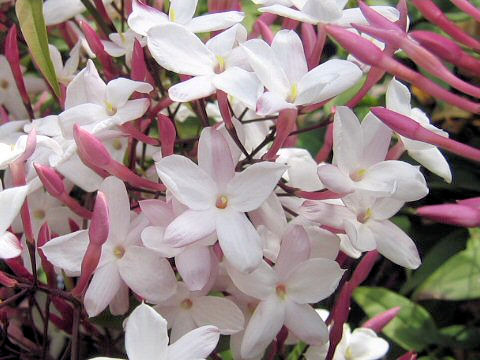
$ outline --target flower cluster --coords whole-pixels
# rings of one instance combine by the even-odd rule
[[[36,291],[47,297],[47,310],[39,317],[71,336],[72,359],[77,358],[79,333],[100,340],[105,334],[98,320],[108,315],[125,316],[125,352],[130,359],[206,359],[213,351],[218,359],[220,335],[228,336],[233,359],[260,359],[266,352],[271,360],[288,344],[307,344],[306,359],[379,359],[388,352],[388,343],[375,335],[399,310],[384,314],[372,325],[352,330],[346,324],[352,292],[368,275],[379,254],[404,268],[415,269],[422,263],[414,241],[390,219],[408,203],[422,199],[429,193],[424,174],[428,170],[450,184],[453,174],[439,147],[478,162],[480,150],[450,139],[447,132],[431,124],[428,115],[412,105],[408,83],[466,111],[480,113],[480,105],[459,93],[479,97],[480,89],[453,75],[439,59],[449,47],[463,53],[456,43],[443,42],[439,34],[409,33],[406,1],[400,0],[398,6],[368,6],[360,0],[358,8],[347,8],[347,0],[254,0],[262,14],[247,32],[241,1],[208,1],[210,12],[196,16],[204,2],[195,0],[170,0],[167,12],[162,1],[68,1],[45,0],[43,14],[51,43],[39,56],[26,27],[20,28],[46,81],[22,73],[16,25],[10,26],[0,64],[0,166],[4,171],[0,199],[0,279],[4,308],[25,296],[33,303]],[[417,214],[469,227],[480,224],[479,200],[472,199],[453,205],[420,208]],[[355,107],[386,74],[386,107],[371,107],[358,119]],[[459,91],[451,92],[394,59],[399,48],[417,64]],[[303,132],[324,129],[323,146],[315,157],[297,144]],[[327,35],[348,52],[331,57]],[[318,304],[330,297],[331,315],[320,316]],[[474,60],[465,57],[446,58],[467,68]],[[35,345],[23,336],[16,345],[35,352]],[[55,76],[48,76],[38,56],[50,64]],[[20,18],[25,1],[15,3]],[[426,15],[434,3],[420,5]],[[366,252],[354,270],[350,266]],[[463,44],[469,38],[453,38]],[[68,59],[61,58],[68,46]],[[14,318],[13,311],[1,315]]]

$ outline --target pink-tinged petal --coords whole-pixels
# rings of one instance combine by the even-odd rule
[[[102,44],[106,53],[111,56],[114,57],[120,57],[126,55],[127,51],[126,47],[122,47],[111,41],[109,41],[101,40]]]
[[[239,67],[230,67],[220,74],[216,75],[213,79],[213,83],[216,88],[223,91],[243,103],[252,110],[255,110],[257,102],[263,91],[263,86],[254,73],[245,70]]]
[[[0,234],[4,233],[9,227],[18,214],[24,202],[27,195],[29,189],[28,186],[22,186],[20,187],[15,187],[7,189],[0,191],[0,210],[1,214],[0,219]]]
[[[18,256],[22,253],[22,247],[18,239],[14,234],[9,232],[6,232],[0,235],[0,259],[7,259],[14,258]]]
[[[65,270],[71,273],[79,274],[81,269],[81,264],[89,242],[88,231],[86,230],[81,230],[62,236],[54,238],[41,247],[41,248],[48,261],[57,267]]]
[[[386,220],[390,218],[396,214],[403,206],[405,202],[401,200],[399,200],[392,198],[381,198],[376,200],[371,209],[373,213],[372,216],[375,220]]]
[[[370,251],[375,249],[377,245],[375,239],[374,235],[372,231],[367,224],[363,224],[357,221],[346,220],[344,224],[345,231],[349,238],[354,248],[360,251]]]
[[[116,177],[110,176],[103,181],[100,190],[105,196],[108,204],[108,210],[110,221],[110,225],[109,240],[115,244],[121,244],[124,242],[129,230],[130,222],[130,204],[126,188],[123,182]]]
[[[141,2],[137,0],[133,0],[132,5],[132,12],[128,18],[128,24],[131,29],[137,33],[141,35],[146,36],[149,29],[155,26],[168,23],[168,18],[166,14],[155,8],[148,6]]]
[[[135,81],[125,78],[118,78],[109,82],[106,87],[106,101],[111,104],[115,108],[119,108],[124,106],[133,93],[137,92],[146,94],[152,91],[153,87],[149,84],[144,82]]]
[[[215,55],[207,48],[199,38],[183,26],[171,23],[164,25],[157,26],[148,30],[148,36],[147,41],[149,50],[156,61],[163,67],[168,70],[181,74],[196,76],[213,74],[213,70],[216,63]]]
[[[262,300],[266,299],[274,293],[276,284],[278,280],[276,273],[272,269],[264,260],[257,269],[250,273],[243,273],[227,263],[227,269],[228,273],[236,287],[246,294],[255,298]]]
[[[302,11],[311,16],[315,17],[320,22],[324,23],[328,23],[332,22],[341,18],[342,14],[342,7],[339,6],[338,1],[334,0],[324,0],[320,2],[314,1],[307,1],[303,7],[302,6]]]
[[[382,192],[386,192],[390,191],[391,196],[399,200],[408,201],[413,201],[421,199],[428,194],[428,188],[424,177],[417,167],[411,165],[405,162],[392,160],[388,160],[376,164],[368,168],[363,179],[355,183],[359,188],[373,192],[377,191]]]
[[[194,329],[198,328],[194,321],[190,310],[180,310],[175,313],[174,319],[172,325],[170,337],[171,342],[175,342],[183,336]]]
[[[367,167],[385,160],[390,144],[392,135],[392,131],[375,116],[369,112],[362,121],[361,125],[363,132],[365,150],[363,153],[363,166]]]
[[[258,304],[245,330],[241,348],[241,354],[243,358],[253,358],[261,355],[282,328],[285,318],[285,302],[280,300],[276,295],[273,295]]]
[[[61,129],[62,133],[65,138],[70,139],[73,137],[73,129],[75,124],[82,126],[107,120],[109,118],[109,114],[106,111],[105,107],[101,105],[90,103],[84,103],[71,108],[69,108],[63,112],[58,116],[58,122]]]
[[[168,350],[168,346],[167,321],[151,307],[143,303],[136,307],[127,320],[125,327],[125,346],[128,357],[131,360],[162,359],[167,358]]]
[[[301,208],[299,214],[311,221],[324,225],[339,229],[343,229],[344,219],[356,219],[356,214],[346,207],[345,206],[329,204],[318,201],[307,200],[303,203]]]
[[[286,98],[289,94],[291,85],[286,74],[276,56],[273,50],[265,41],[258,39],[252,39],[240,45],[243,49],[253,70],[265,87],[270,91],[272,91],[278,94],[282,97]]]
[[[106,85],[100,77],[96,68],[92,60],[88,60],[86,67],[76,75],[74,79],[68,85],[66,93],[65,108],[69,109],[75,106],[86,103],[91,103],[99,105],[103,105],[105,91],[106,89]]]
[[[214,31],[222,30],[230,27],[242,21],[244,17],[244,13],[236,11],[229,11],[225,12],[213,13],[195,17],[189,22],[186,26],[189,30],[195,33],[207,32]]]
[[[267,13],[274,14],[291,19],[311,24],[317,24],[318,20],[314,17],[307,14],[301,11],[285,6],[278,4],[273,5],[259,8],[258,10],[263,13]]]
[[[286,306],[285,325],[294,335],[304,342],[311,345],[318,346],[324,344],[328,341],[328,335],[329,335],[327,327],[325,323],[320,316],[310,305],[304,304],[299,304],[289,301],[288,301]]]
[[[172,257],[176,256],[182,252],[183,248],[177,248],[173,247],[165,242],[164,239],[165,227],[153,226],[147,226],[141,233],[141,238],[143,243],[146,247],[155,251],[164,257]]]
[[[210,208],[215,204],[217,193],[217,189],[216,185],[205,171],[187,158],[179,155],[171,155],[161,159],[156,165],[157,172],[162,181],[172,193],[175,198],[183,204],[194,210],[205,210]]]
[[[198,166],[202,169],[217,183],[219,193],[225,192],[228,182],[234,177],[235,171],[233,160],[229,150],[228,143],[220,132],[212,127],[202,129],[198,146]]]
[[[139,204],[143,214],[147,217],[149,221],[152,225],[166,227],[173,220],[175,216],[173,210],[171,202],[166,202],[161,200],[151,199],[139,201]]]
[[[307,226],[306,229],[311,245],[311,258],[324,258],[334,260],[337,258],[338,253],[340,249],[340,241],[339,236],[327,230],[321,228],[317,226]]]
[[[112,315],[123,315],[127,313],[129,309],[129,289],[126,284],[122,282],[120,287],[116,294],[113,298],[109,305],[109,309]]]
[[[282,110],[287,109],[297,109],[296,105],[290,103],[286,101],[278,93],[274,92],[267,91],[260,96],[257,101],[256,108],[256,113],[263,116],[266,115],[271,115],[277,113]]]
[[[153,303],[157,303],[166,299],[175,293],[177,285],[175,275],[168,261],[160,255],[149,249],[137,246],[130,246],[125,251],[124,255],[118,262],[118,269],[122,278],[131,289],[147,301]]]
[[[423,150],[408,150],[408,154],[419,163],[433,173],[443,178],[447,183],[451,183],[452,179],[452,175],[449,164],[443,155],[437,148],[433,147],[432,148]]]
[[[321,182],[325,185],[325,187],[334,192],[341,194],[347,194],[353,192],[355,189],[355,185],[353,181],[347,175],[340,171],[340,170],[337,166],[329,164],[322,164],[317,169],[317,173],[319,177]]]
[[[372,221],[369,225],[376,238],[378,252],[393,262],[406,268],[415,269],[419,267],[421,263],[417,248],[411,238],[390,221]]]
[[[120,288],[123,282],[119,273],[116,262],[110,262],[96,270],[88,287],[84,299],[84,305],[89,317],[94,317],[101,313],[109,304],[115,296]]]
[[[201,326],[209,324],[217,327],[221,334],[228,335],[236,333],[244,329],[244,317],[242,312],[234,302],[224,297],[210,296],[200,296],[192,299],[193,303],[192,310],[192,315],[197,326]]]
[[[246,272],[251,272],[260,265],[263,255],[261,244],[261,240],[259,235],[251,223],[244,214],[226,209],[221,211],[216,217],[216,224],[218,240],[222,250],[227,260],[238,270]]]
[[[79,1],[71,1],[66,4],[64,0],[48,0],[43,3],[43,12],[45,20],[45,24],[48,26],[62,23],[76,15],[81,14],[85,9],[84,5]]]
[[[303,45],[298,35],[293,30],[282,30],[277,32],[272,42],[271,47],[275,55],[291,84],[297,83],[308,71],[307,65],[304,52]]]
[[[227,186],[227,194],[229,197],[229,205],[237,211],[246,212],[254,210],[260,207],[265,200],[270,196],[287,167],[283,165],[270,162],[262,162],[251,165],[240,173],[236,173],[234,177]]]
[[[211,272],[211,256],[210,249],[205,246],[193,246],[187,248],[175,257],[175,264],[180,275],[187,286],[192,291],[201,290],[209,280]]]
[[[338,25],[346,27],[351,27],[351,23],[367,25],[368,23],[361,11],[360,8],[351,8],[343,10],[341,18],[334,22],[337,26]],[[398,10],[393,7],[387,6],[371,6],[370,8],[378,12],[391,21],[397,21],[399,18],[399,14]]]
[[[177,217],[166,229],[164,235],[164,241],[169,245],[176,247],[183,247],[210,235],[216,230],[216,211],[214,210],[197,211],[191,210],[187,210]]]
[[[172,0],[170,3],[169,13],[169,17],[170,21],[178,23],[184,25],[192,19],[194,15],[197,6],[198,0]]]
[[[206,97],[211,95],[217,90],[213,84],[214,74],[209,74],[205,75],[196,76],[190,79],[184,81],[173,86],[168,89],[169,97],[172,101],[177,102],[188,102]]]
[[[287,296],[293,301],[300,304],[315,303],[328,297],[335,291],[344,272],[340,267],[337,262],[326,259],[317,258],[308,260],[295,267],[295,268],[289,275],[285,285],[286,285]]]
[[[286,231],[282,237],[282,242],[275,266],[275,271],[280,279],[285,279],[295,266],[307,260],[310,256],[311,247],[307,232],[301,225],[293,225]]]
[[[361,164],[362,157],[364,149],[363,136],[361,126],[359,121],[355,114],[348,107],[342,106],[336,107],[333,129],[333,149],[335,162],[342,171],[348,174],[352,171],[356,170]]]
[[[219,340],[220,333],[217,327],[213,326],[203,326],[186,334],[168,347],[168,360],[202,359],[206,359],[215,348]]]

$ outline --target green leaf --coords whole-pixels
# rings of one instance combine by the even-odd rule
[[[438,339],[438,332],[434,321],[426,309],[410,300],[387,289],[378,287],[360,287],[355,290],[353,298],[370,318],[378,314],[399,305],[402,309],[397,316],[383,329],[383,333],[400,346],[406,350],[410,350],[421,351],[430,344],[436,343]]]
[[[467,243],[467,248],[449,259],[438,268],[417,290],[414,294],[414,298],[423,299],[462,300],[466,300],[480,298],[480,228],[470,230],[470,237]]]
[[[43,14],[43,1],[39,0],[17,0],[15,7],[21,30],[29,49],[36,64],[51,87],[58,98],[60,97],[60,89],[53,64],[51,60],[48,45],[48,40],[45,22]]]
[[[288,355],[287,360],[298,360],[302,358],[302,354],[305,352],[306,344],[302,342],[299,342],[292,350]]]
[[[466,240],[468,233],[464,228],[454,231],[439,241],[428,253],[423,260],[420,268],[414,272],[412,276],[408,280],[401,288],[400,293],[404,294],[408,293],[423,282],[443,264],[447,260],[454,255],[465,248]]]
[[[453,325],[440,329],[441,334],[447,337],[451,347],[460,347],[466,349],[472,349],[478,347],[478,339],[480,339],[480,328],[476,327],[468,327],[464,325]]]

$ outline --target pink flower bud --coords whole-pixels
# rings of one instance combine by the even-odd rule
[[[85,253],[84,257],[82,261],[81,270],[81,274],[79,279],[74,289],[71,290],[72,295],[79,297],[83,294],[87,287],[90,280],[98,265],[101,255],[101,247],[90,243]]]
[[[372,113],[393,130],[399,134],[413,140],[416,140],[428,143],[442,148],[469,159],[480,161],[480,150],[440,135],[428,130],[412,119],[403,115],[381,107],[371,108]]]
[[[75,141],[78,147],[78,152],[82,160],[95,165],[102,168],[108,165],[113,161],[108,151],[101,141],[99,140],[93,135],[76,124],[75,124],[73,133]]]
[[[164,115],[159,113],[157,116],[157,121],[160,134],[161,146],[162,152],[162,156],[166,156],[174,154],[174,148],[176,136],[176,131],[175,126],[171,119]]]
[[[448,19],[441,9],[437,7],[433,1],[429,0],[412,0],[413,5],[431,22],[437,25],[454,39],[476,50],[480,50],[480,42],[464,32],[463,30],[454,23]]]
[[[453,3],[460,9],[464,12],[472,16],[478,22],[480,22],[480,10],[468,1],[466,0],[451,0],[452,4]]]
[[[410,351],[399,357],[397,360],[415,360],[417,359],[417,355],[414,351]]]
[[[14,161],[17,163],[22,163],[27,161],[33,154],[36,148],[36,130],[34,127],[31,132],[28,135],[25,149],[23,153],[19,158]]]
[[[265,24],[262,20],[258,19],[255,24],[255,26],[258,31],[261,35],[265,42],[266,42],[270,45],[271,45],[273,41],[274,35],[272,31],[267,24]]]
[[[355,269],[354,273],[353,273],[351,282],[352,284],[352,288],[354,289],[360,285],[368,276],[376,262],[380,256],[378,251],[374,250],[369,252],[365,255],[364,255],[362,259]]]
[[[57,198],[65,193],[65,189],[63,181],[57,172],[53,168],[46,166],[38,164],[34,164],[34,167],[41,181],[48,193]]]
[[[107,200],[104,194],[99,191],[96,197],[93,213],[89,229],[89,235],[90,243],[100,247],[105,243],[108,238],[110,222],[109,217],[109,212]]]
[[[442,204],[438,205],[423,206],[417,209],[416,214],[423,217],[442,223],[466,227],[475,227],[480,226],[480,209],[462,204]]]
[[[285,109],[280,111],[279,116],[276,123],[276,136],[271,147],[265,155],[264,154],[264,159],[269,160],[274,160],[278,151],[284,144],[287,138],[294,128],[296,121],[298,112],[297,109]]]
[[[361,326],[364,328],[368,328],[378,333],[392,320],[397,316],[401,309],[401,308],[402,307],[399,306],[392,308],[379,314],[370,319]]]
[[[5,287],[11,288],[15,287],[18,283],[17,281],[11,278],[6,274],[2,271],[0,271],[0,285],[4,286]]]
[[[144,52],[142,47],[139,41],[135,38],[132,56],[131,79],[137,81],[148,82],[150,85],[155,86],[153,79],[151,75],[148,70],[147,66],[145,62]]]
[[[51,232],[47,222],[45,222],[41,227],[38,234],[37,245],[37,250],[39,254],[41,261],[42,267],[45,272],[47,276],[47,281],[50,287],[56,287],[57,283],[55,270],[53,265],[49,262],[42,249],[40,248],[44,245],[51,239]]]
[[[480,208],[480,197],[477,197],[473,198],[465,199],[461,200],[457,200],[457,203],[460,204],[473,207],[476,208]]]
[[[397,31],[403,32],[404,27],[402,30],[398,25],[392,22],[378,12],[374,10],[367,5],[362,1],[359,0],[358,3],[360,9],[362,13],[369,23],[370,24],[379,28],[381,28],[386,32],[399,32]]]

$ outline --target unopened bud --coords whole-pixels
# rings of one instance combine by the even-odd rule
[[[77,145],[79,154],[82,159],[87,162],[95,165],[99,167],[104,167],[108,165],[112,160],[111,156],[106,148],[101,141],[87,131],[83,129],[75,123],[74,128],[74,138]]]
[[[53,168],[46,166],[38,164],[34,164],[34,167],[41,181],[48,193],[55,197],[61,196],[65,191],[65,187],[63,181],[60,176]]]

